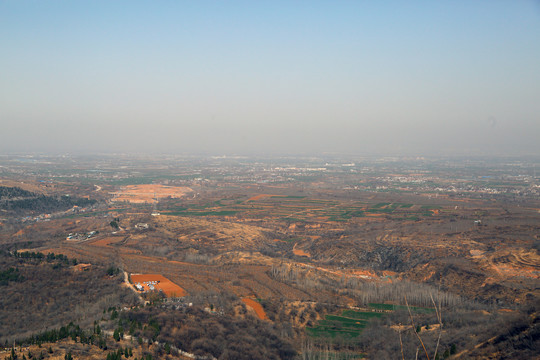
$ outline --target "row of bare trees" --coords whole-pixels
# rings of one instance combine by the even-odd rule
[[[304,290],[317,290],[324,289],[352,297],[357,300],[358,305],[362,306],[370,303],[381,302],[391,302],[397,304],[405,305],[405,296],[410,304],[417,306],[432,307],[432,296],[436,294],[438,303],[442,306],[455,306],[463,303],[464,300],[459,296],[446,292],[442,291],[431,285],[403,280],[388,282],[368,282],[362,279],[356,277],[340,278],[333,278],[325,274],[318,272],[314,269],[308,269],[284,263],[270,268],[270,276],[275,279],[298,287]]]

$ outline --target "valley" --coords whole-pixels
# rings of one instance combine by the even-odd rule
[[[5,283],[2,293],[19,292],[57,292],[55,285],[24,287],[33,268],[46,266],[49,272],[61,271],[57,281],[78,284],[69,296],[79,298],[88,293],[77,274],[95,274],[92,287],[101,307],[79,308],[70,319],[68,307],[61,302],[55,307],[65,323],[73,322],[95,335],[87,354],[73,357],[84,359],[128,344],[141,356],[160,358],[182,356],[180,351],[222,359],[259,358],[257,351],[235,354],[222,321],[260,327],[280,341],[276,358],[319,359],[325,351],[337,359],[396,357],[403,353],[410,359],[420,345],[415,332],[417,322],[431,358],[457,358],[538,357],[538,304],[540,297],[540,188],[532,162],[435,159],[335,159],[161,158],[148,163],[144,159],[100,157],[78,159],[76,165],[57,158],[37,159],[31,165],[14,157],[1,158],[0,186],[7,189],[0,205],[42,196],[39,203],[15,207],[5,205],[0,214],[0,247],[2,254],[1,273],[15,267],[26,280]],[[0,338],[8,352],[14,340],[24,347],[35,328],[19,324],[17,331],[8,320],[15,313],[5,313]],[[70,260],[55,266],[54,260],[23,260],[20,254],[24,253],[61,254]],[[220,335],[207,333],[192,321],[197,316],[219,324]],[[54,355],[61,348],[78,349],[60,339],[50,345]],[[123,295],[111,297],[103,287],[114,284]],[[507,344],[533,339],[520,350]],[[384,346],[374,339],[377,334],[392,340]],[[50,318],[42,329],[63,325]],[[75,341],[92,338],[91,333],[75,335]],[[214,338],[212,347],[196,339]],[[122,338],[116,342],[114,331],[121,328]],[[0,308],[1,313],[12,307],[5,301]],[[58,201],[63,198],[87,200],[83,202]],[[95,332],[98,324],[111,334]],[[151,331],[153,320],[160,330]]]

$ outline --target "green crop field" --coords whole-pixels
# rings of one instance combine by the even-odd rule
[[[413,205],[414,204],[400,204],[400,208],[411,208]]]
[[[384,313],[368,312],[364,312],[349,310],[344,310],[341,315],[326,315],[324,320],[317,321],[317,326],[305,328],[308,334],[314,337],[329,337],[333,338],[337,336],[353,337],[357,337],[367,325],[371,319],[384,316]]]
[[[347,329],[352,328],[356,329],[360,329],[364,328],[367,324],[367,322],[363,321],[356,320],[355,322],[345,322],[338,320],[320,320],[318,323],[319,326],[326,327],[332,327],[336,329],[341,329],[343,325],[344,324],[345,324]]]
[[[378,303],[371,303],[367,305],[371,308],[379,310],[391,311],[400,310],[407,310],[407,306],[403,305],[384,304]],[[431,308],[409,306],[409,307],[411,311],[420,312],[434,312],[435,310]]]
[[[379,318],[384,316],[384,313],[374,312],[365,312],[350,310],[344,310],[342,315],[348,317],[348,318],[366,320],[370,320],[374,318]]]
[[[353,338],[358,336],[368,324],[373,319],[384,317],[386,312],[391,312],[397,310],[403,310],[408,308],[402,305],[398,305],[374,303],[370,303],[368,308],[385,312],[347,310],[343,310],[341,315],[326,315],[323,320],[319,320],[315,326],[306,328],[306,332],[311,336],[315,338],[322,337],[327,337],[334,338],[338,336]],[[410,310],[416,312],[431,312],[435,310],[421,307],[412,307],[411,305]]]

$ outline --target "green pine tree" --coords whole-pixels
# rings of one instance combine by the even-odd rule
[[[115,329],[113,335],[113,339],[114,337],[115,341],[120,341],[120,335],[118,329]]]

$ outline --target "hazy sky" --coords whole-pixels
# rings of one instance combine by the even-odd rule
[[[360,1],[48,1],[0,0],[0,152],[157,152],[228,154],[321,154],[325,153],[382,154],[540,154],[540,1]]]

